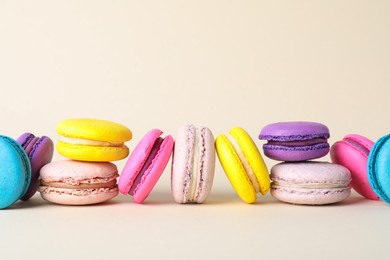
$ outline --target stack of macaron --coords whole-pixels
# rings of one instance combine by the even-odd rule
[[[81,118],[83,119],[70,119],[60,122],[57,126],[57,131],[60,136],[57,149],[60,154],[70,159],[53,162],[44,166],[40,171],[41,186],[39,188],[42,197],[46,200],[54,203],[66,205],[85,205],[101,203],[111,199],[118,195],[117,181],[118,173],[117,166],[110,161],[120,160],[128,156],[130,150],[124,143],[132,138],[132,133],[127,127],[113,122],[102,120]]]
[[[329,129],[323,124],[312,122],[280,122],[267,125],[260,132],[259,139],[267,141],[263,146],[264,152],[266,156],[272,159],[284,162],[278,164],[272,167],[270,176],[272,181],[271,188],[271,194],[276,198],[284,202],[295,204],[321,205],[339,202],[349,197],[351,192],[350,184],[351,180],[351,174],[348,169],[338,164],[323,162],[316,162],[311,160],[320,158],[328,154],[330,147],[327,140],[330,136]]]

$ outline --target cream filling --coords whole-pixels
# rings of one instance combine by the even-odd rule
[[[194,202],[197,187],[198,173],[199,175],[198,170],[199,150],[199,143],[198,145],[199,139],[199,131],[197,127],[195,127],[194,140],[194,151],[192,165],[192,175],[191,184],[188,201],[190,202]]]
[[[95,146],[104,147],[121,147],[125,144],[123,143],[113,143],[109,142],[92,140],[77,138],[73,138],[64,136],[60,136],[59,139],[60,142],[68,144],[77,145]]]
[[[245,156],[243,151],[234,137],[229,134],[226,134],[227,139],[229,140],[238,156],[242,164],[245,169],[248,176],[257,194],[258,193],[260,192],[260,186],[258,182],[257,178],[249,162]]]
[[[341,184],[335,184],[327,183],[323,184],[319,183],[317,184],[313,183],[309,184],[290,184],[283,182],[273,181],[272,184],[273,187],[295,188],[310,189],[328,189],[347,188],[348,186],[349,185]]]

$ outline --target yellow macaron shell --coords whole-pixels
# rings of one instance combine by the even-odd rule
[[[126,127],[120,124],[104,120],[83,118],[78,118],[76,119],[72,119],[64,120],[59,123],[56,128],[58,134],[67,137],[76,138],[90,140],[102,141],[116,144],[121,143],[128,141],[132,138],[132,132]]]
[[[70,119],[60,122],[57,126],[57,132],[67,140],[68,139],[72,142],[60,141],[57,145],[57,149],[59,153],[68,158],[83,161],[113,161],[120,160],[127,157],[129,153],[129,148],[123,142],[130,140],[132,136],[131,131],[125,126],[109,121],[94,119],[84,119]],[[88,144],[88,140],[92,141],[92,144]],[[102,142],[101,146],[98,142]],[[106,144],[112,144],[109,146]]]
[[[255,174],[258,182],[260,186],[260,192],[264,195],[269,191],[270,187],[270,181],[269,172],[265,163],[257,147],[253,141],[253,139],[249,136],[245,130],[239,127],[234,127],[228,132],[232,135],[239,145]]]
[[[240,160],[233,146],[225,135],[221,133],[216,139],[216,151],[222,166],[229,180],[236,192],[243,201],[247,203],[253,203],[256,199],[256,192],[247,174],[245,169]]]

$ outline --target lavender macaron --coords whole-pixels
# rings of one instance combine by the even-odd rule
[[[39,177],[39,173],[41,168],[45,165],[51,162],[53,156],[54,146],[52,141],[48,136],[37,137],[31,133],[23,133],[16,141],[22,146],[29,158],[32,172],[30,185],[21,200],[25,201],[30,199],[36,192],[40,184]]]
[[[351,192],[350,181],[351,183],[351,174],[349,170],[341,165],[324,162],[283,162],[272,167],[270,176],[272,181],[271,190],[271,195],[281,201],[294,204],[313,205],[321,205],[335,203],[339,202],[349,197]]]
[[[264,154],[268,157],[275,160],[292,162],[295,161],[302,161],[324,157],[329,151],[329,145],[327,140],[330,136],[329,129],[323,124],[312,122],[280,122],[267,125],[261,131],[259,137],[260,140],[265,140],[268,142],[263,145]]]

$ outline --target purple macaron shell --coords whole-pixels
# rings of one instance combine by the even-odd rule
[[[261,131],[259,137],[260,140],[267,140],[269,143],[263,145],[264,153],[266,156],[272,159],[282,161],[301,161],[314,159],[323,157],[328,153],[330,148],[327,139],[330,137],[329,130],[325,125],[313,122],[280,122],[267,125]],[[272,143],[276,141],[278,144]],[[286,141],[286,145],[282,144]]]
[[[267,125],[261,131],[259,137],[260,140],[286,141],[294,141],[307,140],[317,138],[324,138],[326,139],[330,137],[329,130],[325,125],[319,123],[311,122],[280,122]]]
[[[52,141],[49,137],[43,136],[39,138],[30,133],[25,133],[19,137],[17,141],[25,150],[28,155],[31,165],[32,172],[31,181],[30,185],[28,189],[21,199],[25,201],[31,198],[36,192],[38,188],[40,183],[39,178],[39,172],[42,167],[47,164],[52,160],[54,149],[54,145]]]
[[[264,153],[266,156],[275,160],[284,161],[302,161],[320,158],[328,154],[330,148],[328,143],[319,144],[310,146],[291,147],[283,146],[263,145]]]

